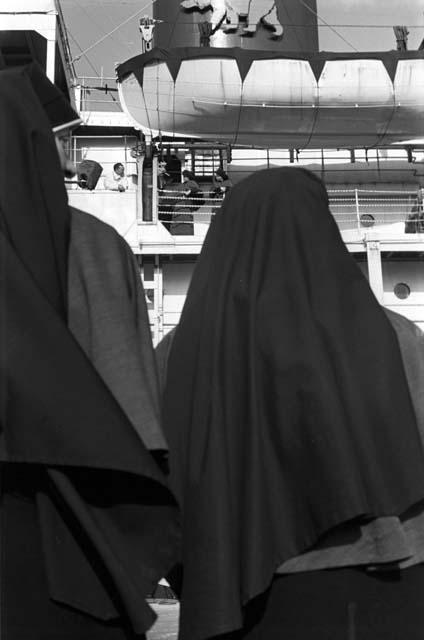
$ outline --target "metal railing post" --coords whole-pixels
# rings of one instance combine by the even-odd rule
[[[359,198],[358,194],[358,190],[359,189],[355,188],[355,202],[356,212],[357,224],[358,232],[359,232],[361,227],[360,220]]]
[[[383,282],[382,261],[379,241],[366,238],[367,261],[369,280],[370,287],[373,291],[376,298],[382,305],[384,298],[384,289]]]

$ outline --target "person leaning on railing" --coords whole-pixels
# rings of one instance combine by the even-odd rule
[[[113,191],[124,192],[128,189],[128,181],[125,175],[125,169],[122,163],[119,162],[114,164],[113,169],[113,173],[109,176],[105,176],[104,181],[104,185],[105,189]]]
[[[170,230],[173,235],[193,235],[194,231],[193,226],[193,213],[198,210],[200,206],[204,204],[204,199],[203,194],[196,180],[193,172],[186,169],[182,172],[183,181],[180,185],[176,185],[176,189],[182,197],[178,199],[174,209],[173,221]]]
[[[200,193],[202,195],[199,185],[196,180],[194,173],[188,170],[184,170],[182,173],[183,179],[183,185],[182,190],[184,194],[188,198],[198,198]]]
[[[226,172],[222,168],[218,168],[215,173],[212,180],[213,186],[212,190],[210,193],[210,198],[215,199],[217,202],[218,206],[214,206],[212,209],[212,213],[217,213],[225,197],[229,192],[233,185]]]
[[[219,197],[223,199],[232,187],[233,185],[228,175],[222,168],[218,168],[213,177],[213,187],[212,194],[215,194],[211,197]]]

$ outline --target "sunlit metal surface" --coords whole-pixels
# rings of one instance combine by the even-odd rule
[[[143,60],[143,55],[135,58],[118,68],[122,106],[146,134],[190,137],[272,148],[298,148],[370,147],[393,143],[422,136],[424,127],[424,52],[381,54],[381,59],[375,54],[358,54],[350,58],[321,54],[308,58],[256,55],[252,50],[250,59],[240,50],[213,49],[208,55],[194,50],[175,60],[169,50]]]

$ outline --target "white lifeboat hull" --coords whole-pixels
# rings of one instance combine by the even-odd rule
[[[121,102],[126,111],[139,127],[154,137],[158,135],[195,138],[268,148],[342,148],[382,146],[424,136],[424,52],[340,55],[326,54],[303,56],[239,50],[186,48],[167,51],[160,49],[136,57],[119,66],[117,70]]]

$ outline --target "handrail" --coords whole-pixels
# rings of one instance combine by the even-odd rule
[[[405,224],[410,220],[413,229],[410,233],[424,233],[424,217],[423,206],[418,207],[417,191],[352,189],[329,190],[329,207],[331,212],[342,230],[355,229],[360,233],[375,226],[397,223]],[[211,197],[210,190],[202,190],[197,197],[187,197],[181,190],[181,186],[177,189],[158,189],[158,219],[169,222],[174,217],[177,222],[180,215],[190,215],[194,220],[208,222],[220,208],[223,202],[223,197]],[[391,194],[386,199],[382,194]],[[395,193],[399,197],[392,197]]]

